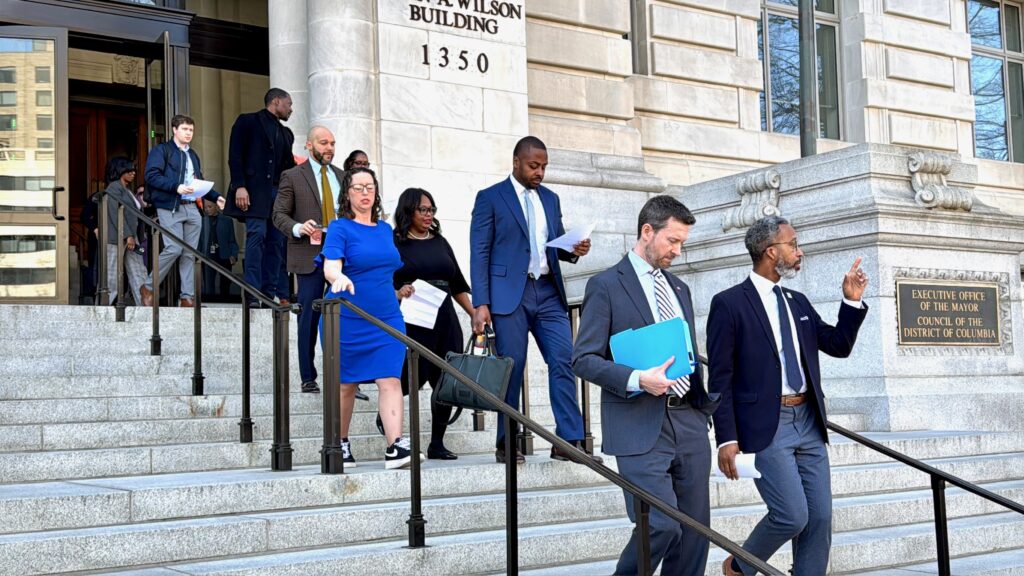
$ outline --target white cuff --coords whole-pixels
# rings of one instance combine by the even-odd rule
[[[856,300],[856,301],[843,298],[843,302],[848,305],[854,308],[859,309],[863,308],[862,300]]]
[[[637,370],[633,370],[630,375],[626,387],[626,391],[631,393],[640,392],[641,390],[639,383],[640,372]]]
[[[727,441],[720,444],[718,446],[719,449],[727,445],[734,444],[738,444],[738,441],[734,440],[732,441]]]
[[[292,231],[292,233],[295,238],[301,238],[301,231],[302,225],[301,223],[297,223],[293,226]]]

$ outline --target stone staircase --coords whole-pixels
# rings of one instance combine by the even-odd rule
[[[465,416],[450,429],[445,443],[462,457],[454,462],[426,461],[422,472],[428,548],[406,549],[409,472],[383,470],[382,443],[374,427],[375,390],[368,386],[371,403],[358,402],[351,437],[359,466],[340,476],[320,475],[321,397],[299,393],[297,367],[291,362],[294,471],[269,471],[272,389],[269,311],[255,311],[252,332],[252,413],[256,423],[254,444],[238,444],[240,405],[240,317],[237,309],[204,309],[204,397],[191,397],[191,314],[174,308],[161,312],[164,357],[148,356],[149,316],[129,308],[126,323],[114,323],[112,308],[0,306],[0,566],[0,575],[127,572],[150,575],[211,574],[493,574],[504,573],[504,468],[493,463],[493,416],[488,415],[486,432],[473,432]],[[831,448],[835,517],[832,574],[924,574],[936,572],[931,497],[927,476],[835,436]],[[548,459],[546,442],[537,437],[536,452],[519,471],[519,565],[526,574],[609,574],[631,528],[625,517],[622,493],[585,467]],[[1024,501],[1024,432],[919,431],[868,434],[889,446],[1018,501]],[[954,488],[946,494],[954,574],[1024,574],[1024,518]],[[742,540],[765,511],[752,482],[712,479],[713,527],[734,540]],[[533,418],[551,426],[542,361],[531,359]],[[836,414],[835,421],[848,428],[863,429],[863,414]],[[707,573],[718,574],[723,552],[713,547]],[[775,566],[788,567],[789,551],[771,559]],[[598,433],[600,417],[596,403],[591,412]],[[423,430],[429,430],[429,410],[422,411]],[[421,406],[428,406],[429,392],[420,395]]]

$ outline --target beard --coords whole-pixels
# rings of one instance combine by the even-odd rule
[[[671,263],[671,258],[667,262],[663,262],[664,258],[659,258],[650,244],[644,248],[644,259],[653,267],[661,269],[667,268]]]
[[[791,279],[796,277],[798,270],[795,264],[792,265],[780,260],[776,262],[774,270],[782,279]],[[799,264],[800,260],[796,262]]]

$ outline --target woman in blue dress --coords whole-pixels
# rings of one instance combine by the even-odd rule
[[[394,231],[383,219],[381,196],[375,174],[367,168],[354,168],[344,174],[338,199],[338,218],[329,225],[319,260],[323,263],[325,278],[331,285],[327,298],[343,297],[403,333],[405,328],[396,293],[392,285],[393,274],[404,264],[392,240]],[[388,445],[385,451],[385,467],[389,469],[407,466],[411,460],[409,439],[402,437],[404,405],[400,381],[405,353],[403,344],[343,306],[340,313],[340,363],[342,434],[342,447],[347,467],[354,464],[348,437],[357,383],[376,382],[379,393],[379,409]]]

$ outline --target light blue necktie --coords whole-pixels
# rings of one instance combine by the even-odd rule
[[[529,189],[524,191],[525,197],[525,214],[527,222],[530,251],[530,257],[529,272],[535,279],[540,277],[540,256],[538,248],[536,245],[536,227],[534,210]]]

